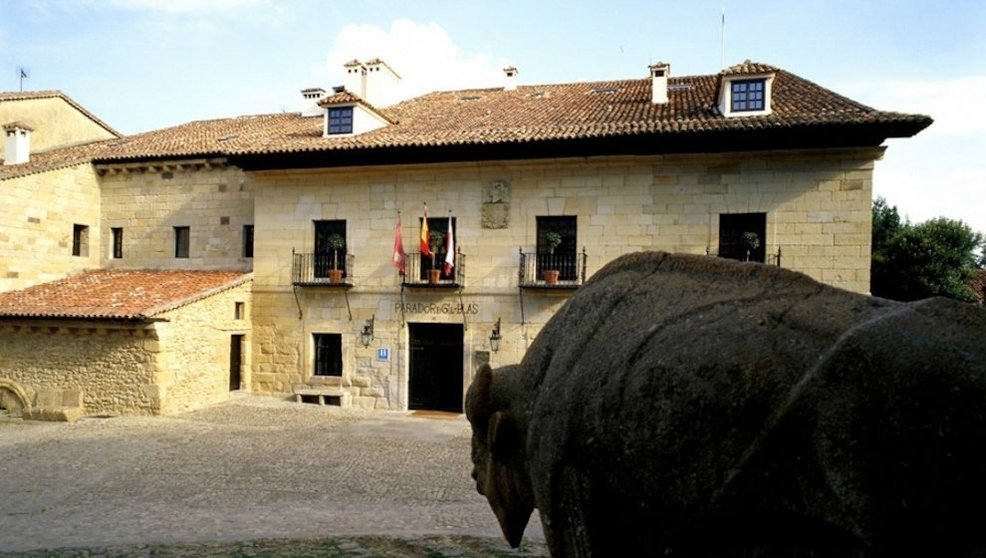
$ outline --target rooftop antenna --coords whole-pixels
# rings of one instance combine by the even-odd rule
[[[721,44],[720,65],[720,69],[725,68],[725,63],[724,59],[725,55],[725,9],[723,6],[722,10],[721,21]]]
[[[27,69],[23,67],[19,67],[20,92],[23,92],[24,79],[28,78],[29,74]]]

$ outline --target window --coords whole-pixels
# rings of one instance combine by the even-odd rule
[[[337,107],[328,109],[328,134],[348,134],[353,132],[353,107]]]
[[[766,213],[743,213],[741,214],[721,214],[719,218],[719,256],[744,261],[750,261],[765,262],[765,252]]]
[[[123,256],[123,228],[111,228],[112,236],[112,259],[121,259]]]
[[[234,304],[234,320],[240,320],[244,319],[245,313],[245,303],[241,301],[236,301]]]
[[[342,270],[344,278],[347,274],[346,265],[347,246],[346,239],[346,220],[320,220],[314,222],[315,231],[314,248],[314,273],[316,278],[330,277],[329,270]],[[336,247],[341,240],[342,246]]]
[[[73,235],[72,256],[88,257],[88,245],[89,227],[85,225],[75,224],[73,226]]]
[[[174,227],[175,239],[175,258],[189,258],[190,230],[188,226],[181,226],[179,227]]]
[[[752,80],[739,80],[731,82],[731,112],[762,111],[765,109],[765,79],[756,79]]]
[[[342,351],[341,334],[313,334],[314,350],[314,367],[313,374],[317,376],[342,376]]]
[[[243,258],[253,258],[254,240],[254,225],[243,225]]]
[[[578,262],[576,245],[577,239],[577,216],[538,216],[536,220],[537,224],[537,277],[542,277],[545,270],[559,270],[559,279],[571,281],[577,279]],[[557,246],[553,246],[552,239],[561,241]]]
[[[449,217],[434,217],[427,220],[430,240],[430,249],[434,254],[434,258],[422,255],[420,269],[419,280],[428,280],[428,270],[433,269],[441,270],[440,278],[454,280],[456,271],[452,269],[450,274],[445,274],[444,267],[447,251],[447,238],[449,223]],[[458,246],[456,227],[456,219],[452,217],[452,231],[456,246]],[[419,228],[421,219],[419,217]]]

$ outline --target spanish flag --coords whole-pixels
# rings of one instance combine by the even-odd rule
[[[427,205],[425,202],[424,207],[424,214],[422,222],[420,237],[420,251],[423,256],[427,256],[434,257],[430,249],[430,239],[428,225],[428,218]]]

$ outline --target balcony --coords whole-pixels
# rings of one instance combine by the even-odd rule
[[[430,256],[424,256],[418,252],[410,252],[405,254],[405,272],[402,283],[404,287],[445,289],[464,287],[465,281],[466,257],[462,252],[456,252],[455,264],[451,274],[445,274],[444,269],[445,253],[437,253],[434,258],[434,264]]]
[[[347,253],[340,255],[337,262],[332,254],[310,253],[293,253],[292,274],[292,284],[298,286],[309,286],[330,287],[348,289],[354,286],[355,255]],[[340,271],[341,275],[337,280],[334,276],[333,269]]]
[[[585,282],[587,255],[584,247],[582,253],[554,254],[540,254],[520,251],[519,278],[519,284],[521,288],[532,289],[576,289]],[[547,276],[545,272],[557,271],[557,281]]]

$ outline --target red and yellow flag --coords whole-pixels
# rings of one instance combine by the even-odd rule
[[[423,256],[433,256],[433,255],[430,249],[430,239],[428,225],[428,218],[427,205],[425,202],[424,207],[424,214],[422,222],[420,237],[420,251]]]

